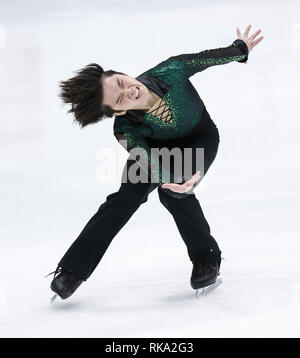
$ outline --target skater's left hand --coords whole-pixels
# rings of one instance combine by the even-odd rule
[[[184,183],[180,184],[172,183],[166,183],[161,186],[161,187],[165,189],[169,189],[175,192],[180,193],[184,193],[188,191],[193,188],[194,184],[200,179],[201,175],[200,176],[200,171],[197,171],[189,180]]]
[[[246,44],[248,48],[249,53],[259,42],[263,40],[264,37],[262,36],[255,40],[254,40],[257,35],[263,30],[260,29],[258,30],[249,37],[249,33],[251,26],[252,25],[248,25],[243,35],[242,35],[238,26],[236,29],[236,31],[239,39],[243,40]],[[247,62],[244,62],[244,64],[247,64]]]

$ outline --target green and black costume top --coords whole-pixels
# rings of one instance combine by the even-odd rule
[[[200,122],[204,112],[205,106],[198,93],[190,81],[189,78],[195,74],[215,65],[220,65],[235,61],[240,62],[246,62],[248,59],[248,48],[245,42],[241,39],[237,39],[228,47],[205,50],[198,53],[177,55],[173,56],[162,62],[135,78],[161,97],[167,114],[163,111],[158,117],[155,112],[146,112],[139,110],[128,110],[125,115],[115,117],[113,129],[115,137],[119,140],[126,140],[126,144],[125,148],[129,151],[134,148],[143,148],[144,150],[140,152],[139,164],[143,170],[145,170],[149,177],[156,178],[160,185],[166,182],[162,176],[162,171],[158,158],[151,154],[151,150],[144,137],[149,137],[163,140],[167,140],[187,136]],[[169,182],[175,182],[171,174]]]

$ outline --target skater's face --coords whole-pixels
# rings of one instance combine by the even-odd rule
[[[125,114],[127,110],[135,109],[144,110],[148,110],[147,102],[149,101],[149,89],[140,82],[133,78],[127,75],[115,74],[109,77],[103,76],[102,80],[103,92],[103,105],[110,106],[114,110],[123,112],[118,113],[114,113],[115,116]]]

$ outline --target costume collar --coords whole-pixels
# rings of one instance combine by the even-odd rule
[[[171,86],[153,76],[147,75],[141,75],[135,78],[135,79],[142,83],[144,85],[155,93],[160,97],[163,98],[170,88]],[[141,110],[128,110],[125,115],[127,119],[137,122],[143,122],[144,120],[145,111]]]

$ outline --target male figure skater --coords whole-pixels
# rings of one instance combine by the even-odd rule
[[[61,83],[61,99],[72,106],[69,112],[74,113],[74,120],[82,127],[115,116],[114,125],[114,135],[129,152],[139,148],[139,155],[135,157],[131,155],[126,162],[119,190],[107,196],[106,200],[90,220],[59,262],[50,288],[63,299],[70,297],[74,292],[93,272],[113,239],[142,203],[145,203],[150,192],[157,188],[160,200],[173,217],[184,242],[193,265],[190,282],[193,289],[205,289],[217,283],[221,261],[221,252],[216,241],[212,235],[199,203],[193,191],[205,174],[216,156],[219,143],[219,133],[196,90],[188,78],[209,67],[235,61],[247,63],[249,53],[264,37],[255,40],[261,29],[249,36],[250,24],[242,36],[238,27],[237,32],[238,38],[228,47],[206,50],[196,53],[173,56],[134,78],[123,73],[110,70],[105,72],[99,64],[91,64],[79,71],[75,77]],[[152,148],[178,148],[183,151],[189,147],[192,174],[188,176],[184,173],[176,176],[173,167],[167,170],[167,180],[164,174],[164,165],[157,156],[151,154]],[[130,171],[138,162],[139,174],[144,173],[143,180],[133,180]],[[204,148],[203,174],[199,170],[199,161],[196,153],[199,148]],[[183,165],[187,159],[183,156],[181,160]]]

